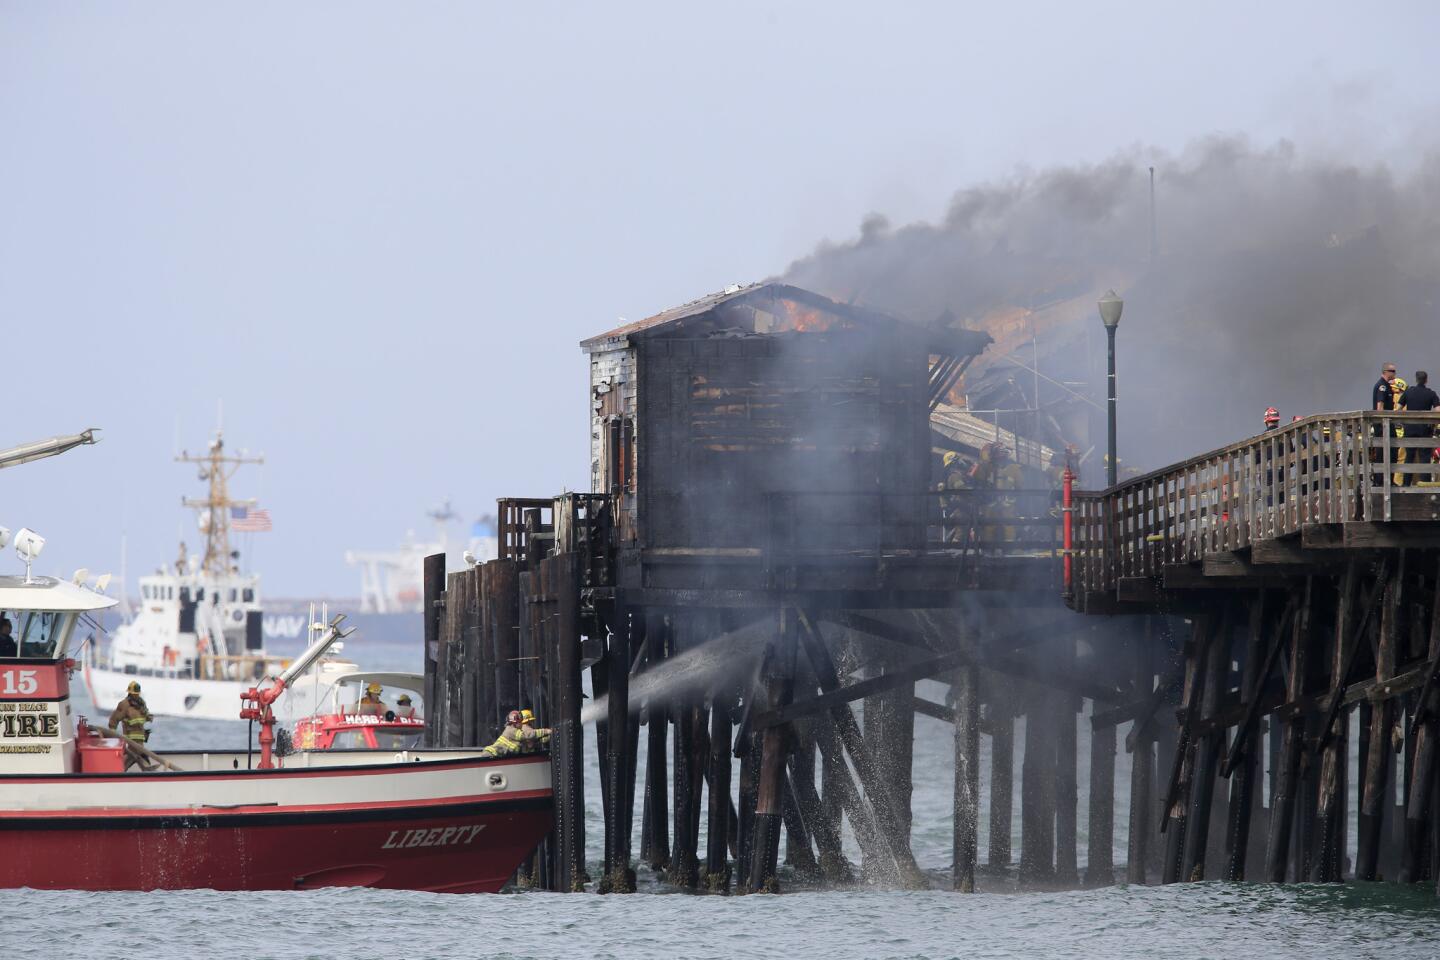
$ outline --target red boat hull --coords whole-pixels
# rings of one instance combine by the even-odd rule
[[[0,824],[6,874],[25,878],[25,886],[47,889],[125,890],[208,888],[222,890],[307,889],[329,886],[362,886],[442,892],[496,892],[553,826],[549,796],[449,804],[421,809],[326,810],[307,812],[214,814],[180,817],[123,816],[30,818]]]

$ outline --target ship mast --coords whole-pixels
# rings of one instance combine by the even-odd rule
[[[247,464],[263,464],[263,457],[251,457],[225,454],[221,435],[217,432],[205,456],[193,456],[185,452],[175,458],[177,462],[200,464],[199,479],[209,481],[208,497],[204,499],[182,498],[182,505],[207,512],[208,522],[205,526],[205,551],[202,563],[202,572],[211,577],[221,577],[230,571],[229,525],[231,506],[254,506],[255,499],[237,500],[231,499],[228,493],[228,481],[241,466]]]

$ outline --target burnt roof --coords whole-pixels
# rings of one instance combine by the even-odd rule
[[[582,341],[579,346],[586,351],[617,345],[622,341],[665,333],[679,332],[686,320],[708,314],[723,306],[746,304],[757,306],[780,301],[788,301],[829,314],[842,320],[870,326],[896,326],[909,327],[925,334],[930,352],[943,355],[968,356],[979,354],[993,339],[985,332],[937,327],[922,328],[870,308],[834,301],[822,295],[791,285],[775,282],[766,282],[728,288],[635,322],[628,323]]]

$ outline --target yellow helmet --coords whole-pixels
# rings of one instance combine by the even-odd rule
[[[366,688],[367,693],[379,695],[382,691],[382,686],[377,682],[370,682]]]
[[[1392,392],[1397,396],[1404,392],[1408,386],[1407,382],[1402,378],[1397,376],[1392,382]]]
[[[401,694],[398,698],[397,702],[401,704],[407,704],[411,703],[411,698],[409,694]]]
[[[141,691],[141,685],[136,681],[131,681],[127,687],[127,694],[139,694]]]
[[[943,466],[948,468],[954,464],[960,459],[960,455],[954,451],[948,451],[943,455],[942,460]]]
[[[533,712],[529,709],[523,709],[521,712],[521,719],[522,723],[534,722],[535,718]]]

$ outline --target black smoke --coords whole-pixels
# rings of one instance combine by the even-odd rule
[[[786,270],[785,280],[841,300],[860,302],[916,321],[931,321],[947,312],[975,327],[995,310],[1073,301],[1078,309],[1112,286],[1127,300],[1119,333],[1121,458],[1132,467],[1153,468],[1258,433],[1264,407],[1276,405],[1284,416],[1362,409],[1382,361],[1395,360],[1403,373],[1440,367],[1440,153],[1410,155],[1400,164],[1356,164],[1331,156],[1311,156],[1288,142],[1259,148],[1242,139],[1216,137],[1174,155],[1133,149],[1099,164],[1033,171],[956,191],[943,222],[893,226],[877,213],[866,218],[852,242],[824,245]],[[1093,307],[1087,306],[1061,329],[1041,336],[1043,372],[1083,384],[1096,400],[1104,397],[1104,333]],[[1155,167],[1157,244],[1152,251],[1149,169]]]

